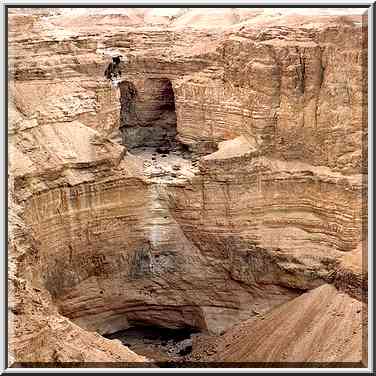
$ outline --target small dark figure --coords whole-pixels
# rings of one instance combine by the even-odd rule
[[[110,80],[115,79],[121,76],[120,63],[120,56],[117,56],[112,58],[112,62],[110,63],[106,69],[104,74],[106,78]]]
[[[116,65],[120,64],[120,56],[115,56],[117,57],[113,57],[113,63],[117,64]]]

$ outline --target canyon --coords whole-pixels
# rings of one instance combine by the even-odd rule
[[[159,16],[151,8],[55,10],[11,9],[8,14],[9,101],[8,120],[9,173],[8,186],[9,245],[8,258],[9,315],[9,362],[18,365],[67,363],[153,367],[172,360],[177,366],[206,364],[315,363],[365,366],[367,362],[367,17],[358,13],[332,15],[315,8],[315,15],[260,9],[183,9],[174,16]],[[170,357],[128,345],[116,334],[149,329],[194,333],[183,352]],[[121,78],[114,84],[103,74],[113,56],[120,56]]]

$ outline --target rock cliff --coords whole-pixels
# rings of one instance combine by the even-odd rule
[[[118,343],[99,336],[142,324],[174,328],[188,327],[216,334],[237,329],[240,321],[251,320],[250,329],[242,333],[245,343],[253,330],[262,337],[267,323],[253,323],[252,318],[260,313],[269,314],[273,323],[290,328],[290,314],[300,302],[340,299],[346,313],[344,320],[353,322],[357,329],[354,349],[316,352],[307,347],[302,355],[289,348],[289,356],[283,356],[284,347],[270,334],[258,351],[248,346],[239,360],[231,349],[224,353],[229,361],[259,361],[273,342],[278,344],[271,361],[363,361],[360,318],[367,301],[366,247],[367,105],[367,60],[366,19],[362,16],[272,14],[261,10],[222,10],[223,25],[191,10],[174,17],[158,17],[147,11],[129,9],[72,14],[67,11],[44,15],[12,10],[9,15],[9,116],[10,232],[9,263],[11,355],[15,361],[62,361],[143,362],[147,360]],[[112,55],[121,55],[121,81],[112,86],[103,75]],[[333,320],[322,303],[318,308],[328,321],[326,349],[338,335],[337,328],[328,327]],[[148,161],[143,147],[161,148],[162,152],[152,152]],[[314,332],[324,329],[313,320]],[[299,313],[309,322],[308,309]],[[158,162],[158,172],[146,173]],[[175,160],[180,161],[175,170],[169,169]]]

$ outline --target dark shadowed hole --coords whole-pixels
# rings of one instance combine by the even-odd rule
[[[172,148],[171,144],[177,141],[175,139],[177,132],[176,125],[175,98],[173,88],[170,80],[166,78],[149,78],[144,82],[139,91],[133,83],[129,81],[124,81],[120,84],[121,102],[121,123],[120,127],[123,143],[129,150],[141,147],[152,147],[156,148],[161,147],[166,154],[168,148]]]
[[[118,339],[126,346],[138,354],[154,359],[156,361],[165,361],[185,356],[190,354],[192,350],[192,335],[200,333],[197,329],[189,327],[174,329],[155,326],[135,326],[124,330],[104,336],[109,339]]]
[[[185,348],[179,351],[179,355],[183,356],[188,355],[192,352],[192,346],[190,345]]]

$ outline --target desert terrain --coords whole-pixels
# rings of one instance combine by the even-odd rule
[[[272,9],[254,8],[202,9],[105,8],[101,9],[13,8],[8,9],[8,147],[9,151],[8,208],[9,366],[40,366],[198,367],[237,367],[300,366],[363,367],[367,366],[367,19],[359,9]],[[109,80],[103,73],[116,56],[121,75]]]

